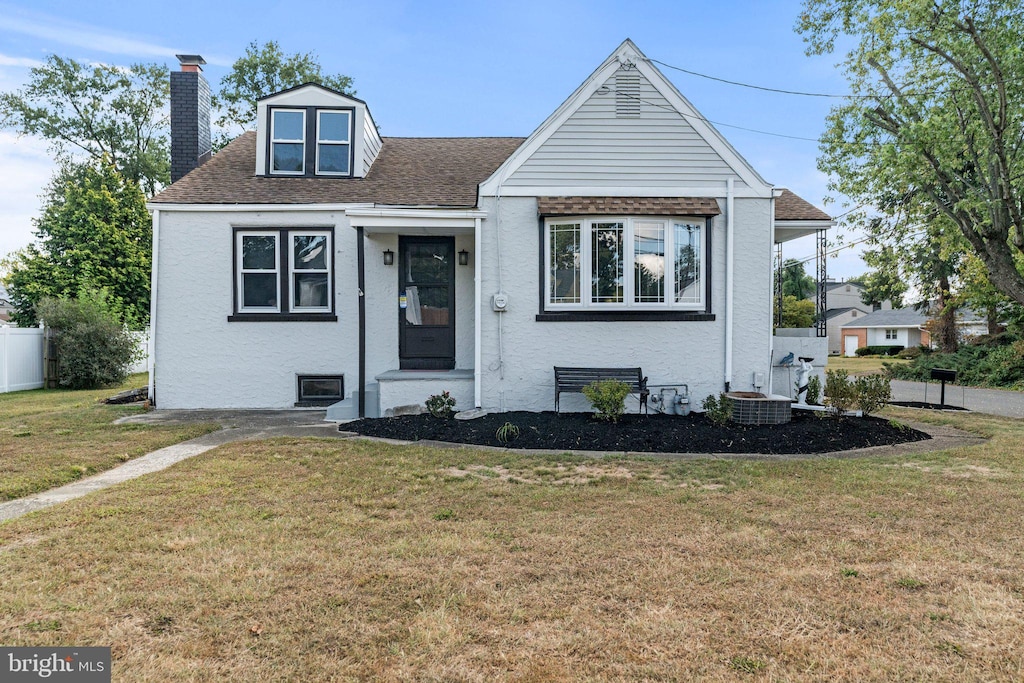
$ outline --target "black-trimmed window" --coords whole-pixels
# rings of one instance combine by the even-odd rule
[[[329,229],[295,228],[265,229],[239,229],[234,231],[234,314],[231,320],[335,320],[333,289],[333,231]]]
[[[281,107],[269,106],[268,111],[270,132],[267,137],[267,171],[268,175],[351,177],[354,162],[353,137],[354,108],[349,107]]]
[[[271,172],[275,174],[301,175],[305,174],[305,145],[306,113],[304,109],[274,109],[271,113],[270,158]]]
[[[329,405],[344,399],[344,375],[297,375],[297,406],[308,406]]]
[[[707,262],[709,255],[710,219],[694,217],[645,217],[597,217],[551,218],[544,221],[543,312],[641,312],[710,313],[710,298]]]

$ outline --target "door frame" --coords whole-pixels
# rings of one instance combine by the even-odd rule
[[[406,285],[405,278],[408,252],[407,247],[411,244],[447,244],[449,248],[448,289],[449,314],[448,339],[451,355],[425,356],[407,357],[405,346],[405,321],[406,309],[398,307],[399,368],[403,370],[447,370],[455,368],[456,338],[455,334],[456,322],[456,274],[455,261],[456,257],[454,236],[412,236],[400,235],[398,239],[398,286],[399,298],[405,292]]]

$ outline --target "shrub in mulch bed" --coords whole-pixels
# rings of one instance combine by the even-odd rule
[[[624,415],[617,424],[596,421],[590,413],[516,412],[491,414],[472,420],[448,420],[421,415],[358,420],[340,425],[340,430],[370,436],[411,441],[427,440],[528,449],[607,451],[611,452],[811,454],[917,441],[930,438],[927,434],[893,422],[873,417],[836,419],[795,411],[792,422],[782,425],[741,425],[731,422],[723,426],[713,424],[701,414],[693,413],[686,417],[659,415]],[[507,421],[519,427],[519,436],[507,444],[500,442],[495,434]]]

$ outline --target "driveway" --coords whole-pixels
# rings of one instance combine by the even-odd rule
[[[947,405],[965,408],[972,411],[1013,418],[1024,418],[1024,392],[959,386],[946,384],[945,401]],[[936,382],[914,382],[894,379],[891,383],[893,401],[925,401],[938,404],[940,399],[940,384]]]

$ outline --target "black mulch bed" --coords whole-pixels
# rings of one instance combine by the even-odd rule
[[[889,404],[895,406],[937,410],[964,411],[968,410],[966,408],[947,404],[943,405],[932,403],[917,401],[890,401]]]
[[[875,417],[835,419],[820,417],[811,413],[794,411],[792,423],[773,426],[715,425],[700,414],[693,413],[686,417],[658,415],[626,415],[615,425],[596,421],[587,413],[519,412],[490,414],[473,420],[438,419],[429,414],[360,420],[340,425],[340,429],[364,435],[409,441],[428,440],[523,449],[700,453],[816,454],[872,446],[891,445],[928,439],[928,434]],[[496,430],[508,421],[520,427],[520,435],[510,444],[501,444],[496,437]]]

